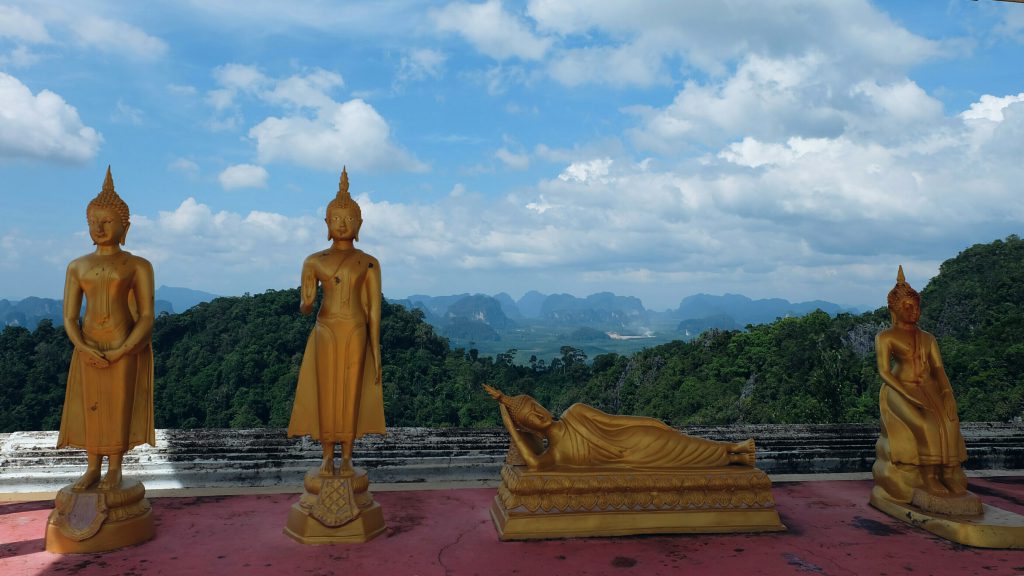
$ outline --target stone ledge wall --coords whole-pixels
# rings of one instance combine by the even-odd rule
[[[125,473],[145,480],[148,489],[171,488],[293,486],[298,489],[306,470],[319,466],[320,446],[308,438],[288,439],[283,429],[212,429],[178,430],[157,430],[157,447],[138,447],[125,455]],[[367,469],[372,481],[394,483],[496,480],[508,446],[508,437],[503,429],[391,428],[387,437],[367,436],[356,443],[356,464]],[[680,428],[686,434],[719,440],[739,441],[752,436],[756,441],[758,466],[770,474],[870,472],[878,430],[875,425],[846,424],[842,425],[772,425],[696,426]],[[86,464],[83,450],[55,450],[56,431],[0,434],[0,493],[55,491],[81,474]],[[1024,425],[1011,423],[963,423],[963,430],[969,453],[968,470],[1024,469]]]

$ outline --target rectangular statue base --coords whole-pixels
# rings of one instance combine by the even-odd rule
[[[928,512],[910,504],[896,502],[879,493],[877,486],[872,492],[869,502],[874,507],[892,517],[951,541],[972,547],[1020,549],[1024,548],[1024,515],[1018,514],[988,505],[983,505],[983,515],[960,517]]]
[[[386,527],[381,506],[375,502],[368,508],[361,510],[356,518],[343,525],[336,527],[329,527],[324,525],[310,515],[297,503],[291,507],[284,533],[293,539],[304,544],[364,543],[383,533]]]
[[[531,471],[522,466],[505,465],[502,471],[502,484],[490,510],[492,520],[501,540],[518,540],[676,533],[722,533],[784,531],[770,491],[771,482],[762,470],[747,466],[684,470],[570,469]]]

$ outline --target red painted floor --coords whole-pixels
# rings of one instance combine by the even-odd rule
[[[511,575],[538,576],[550,574],[629,575],[685,574],[914,575],[1024,575],[1024,551],[972,549],[953,544],[895,521],[866,505],[871,481],[818,481],[775,484],[774,495],[788,532],[756,535],[687,535],[506,543],[498,541],[487,511],[494,489],[382,492],[375,495],[383,507],[388,526],[387,533],[364,545],[302,546],[281,534],[289,507],[298,495],[277,495],[152,499],[158,532],[153,542],[103,555],[52,555],[43,550],[43,533],[50,502],[0,504],[0,575],[96,575],[279,574],[320,576],[339,575]],[[1024,477],[972,479],[972,488],[986,502],[1024,515]]]

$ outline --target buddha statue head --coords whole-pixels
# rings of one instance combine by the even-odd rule
[[[336,197],[327,205],[325,219],[328,229],[328,240],[358,240],[358,234],[362,223],[360,207],[351,196],[349,192],[349,183],[346,169],[344,167],[339,182],[339,187]]]
[[[483,386],[488,393],[505,407],[513,421],[520,427],[541,433],[550,428],[554,421],[553,417],[549,411],[532,397],[527,395],[507,396],[500,391],[485,384]]]
[[[123,245],[130,225],[130,214],[128,206],[115,190],[109,165],[101,191],[87,206],[87,218],[90,234],[94,244],[101,245],[114,243]]]
[[[899,266],[896,285],[889,291],[887,299],[888,305],[894,325],[897,321],[914,325],[920,317],[920,294],[906,282],[902,266]]]

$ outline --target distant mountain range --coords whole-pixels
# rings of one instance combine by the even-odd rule
[[[528,341],[544,337],[563,338],[567,343],[584,342],[596,346],[602,341],[690,339],[709,329],[738,329],[747,325],[771,322],[780,317],[799,316],[820,309],[832,315],[842,312],[856,312],[833,303],[819,300],[795,303],[779,298],[754,300],[742,295],[732,294],[721,295],[697,294],[683,298],[677,309],[662,311],[647,310],[638,298],[606,292],[595,293],[583,298],[563,293],[550,295],[531,290],[516,301],[505,292],[492,295],[467,293],[442,296],[415,295],[389,301],[409,308],[422,310],[426,321],[457,344],[491,342],[494,350],[509,342],[528,349]],[[33,330],[41,319],[49,319],[58,325],[62,322],[62,300],[30,297],[19,301],[0,300],[0,325],[20,325]],[[198,304],[217,298],[215,294],[179,287],[160,286],[155,293],[157,314],[182,312]]]
[[[818,309],[833,315],[856,310],[822,300],[794,303],[779,298],[754,300],[745,296],[734,294],[715,295],[699,294],[685,297],[676,309],[664,311],[647,310],[638,298],[603,292],[581,298],[568,294],[544,294],[531,290],[516,302],[506,293],[490,295],[469,293],[444,296],[413,295],[403,299],[388,299],[393,303],[423,311],[426,320],[446,336],[458,340],[492,341],[501,340],[503,335],[544,326],[548,328],[587,329],[574,333],[591,341],[596,338],[595,332],[603,332],[609,339],[624,339],[649,336],[656,333],[677,338],[693,337],[710,328],[735,329],[750,325],[770,322],[780,317],[801,316]]]
[[[42,319],[49,319],[56,325],[62,325],[63,300],[35,297],[29,297],[15,302],[0,298],[0,326],[12,325],[23,326],[33,331]],[[218,296],[216,295],[186,288],[160,286],[155,292],[155,314],[181,312],[201,302],[207,302]]]

